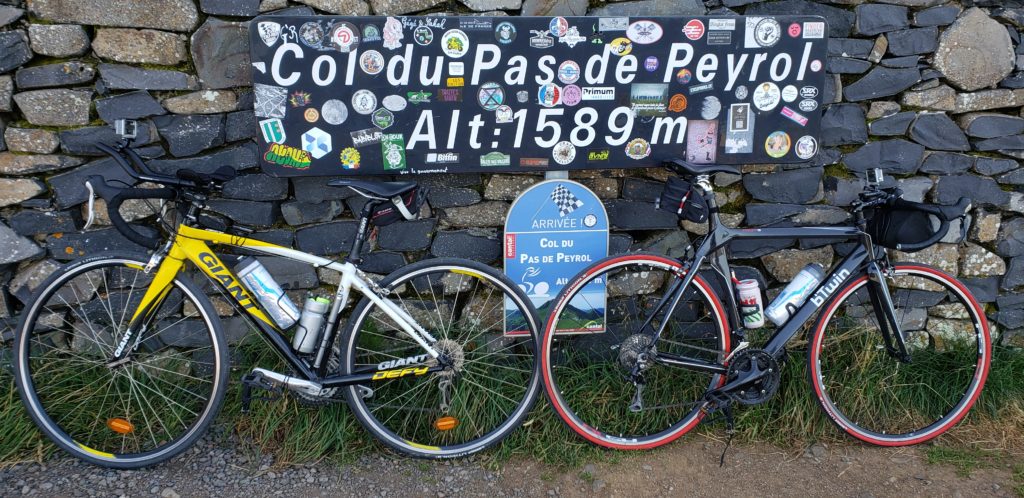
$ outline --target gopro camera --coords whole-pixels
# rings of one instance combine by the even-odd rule
[[[137,130],[137,121],[129,119],[116,119],[114,125],[116,134],[125,139],[132,139],[136,138]]]
[[[875,168],[867,172],[867,181],[870,186],[876,186],[881,185],[884,179],[883,172],[881,168]]]

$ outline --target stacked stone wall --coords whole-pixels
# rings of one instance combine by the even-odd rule
[[[331,257],[344,253],[353,236],[360,198],[324,185],[325,179],[279,179],[259,173],[247,38],[248,22],[261,13],[370,15],[471,14],[494,15],[703,15],[812,14],[825,16],[831,25],[821,151],[808,165],[744,165],[742,178],[719,174],[715,181],[728,224],[751,227],[846,223],[864,171],[879,166],[914,199],[952,205],[963,195],[975,200],[967,244],[946,243],[901,258],[930,263],[961,277],[987,307],[1004,343],[1024,343],[1024,172],[1018,161],[1024,158],[1024,44],[1024,1],[886,0],[884,4],[860,1],[652,0],[605,2],[538,0],[110,0],[0,0],[0,285],[0,311],[10,322],[33,289],[62,262],[108,249],[138,249],[112,229],[103,215],[95,229],[82,233],[85,177],[96,174],[127,181],[127,176],[92,146],[115,139],[108,124],[121,117],[140,120],[138,145],[157,171],[171,173],[183,167],[207,172],[228,164],[241,173],[209,207],[214,212],[258,229],[255,237]],[[383,227],[376,236],[365,264],[367,271],[384,274],[415,260],[433,256],[460,256],[500,265],[501,226],[512,199],[541,176],[514,174],[421,176],[432,187],[425,219]],[[616,252],[645,248],[677,256],[705,227],[679,223],[673,214],[655,211],[652,202],[660,191],[665,171],[608,169],[573,173],[605,201],[613,229],[611,248]],[[735,244],[732,254],[774,289],[810,261],[830,264],[849,248],[841,244],[782,241]],[[291,263],[267,259],[273,273],[296,291],[330,283],[329,277]],[[129,202],[122,208],[127,218],[148,223],[154,211],[143,202]]]

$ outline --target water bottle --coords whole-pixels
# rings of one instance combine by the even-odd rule
[[[330,304],[330,300],[326,298],[317,296],[309,296],[305,300],[300,319],[293,338],[292,345],[293,349],[304,354],[309,354],[313,352],[319,340],[324,319],[325,314],[329,308]]]
[[[763,327],[765,322],[764,317],[763,302],[757,279],[748,279],[739,281],[736,286],[738,297],[739,312],[745,328],[752,329]]]
[[[246,288],[263,307],[278,326],[283,329],[289,328],[296,323],[300,316],[299,310],[262,264],[255,258],[247,256],[240,259],[234,268],[241,282]]]
[[[777,326],[783,325],[807,299],[825,276],[824,268],[816,263],[811,263],[802,269],[775,299],[765,311],[765,315]]]

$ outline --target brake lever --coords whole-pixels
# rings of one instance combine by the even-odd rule
[[[87,204],[88,212],[87,219],[82,229],[84,231],[89,229],[95,221],[95,192],[93,187],[89,181],[85,181],[85,186],[88,191],[88,206]]]

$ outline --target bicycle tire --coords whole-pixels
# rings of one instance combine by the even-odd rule
[[[988,374],[991,358],[991,337],[984,310],[966,287],[953,277],[939,270],[921,264],[894,264],[894,279],[886,278],[896,313],[907,340],[911,363],[901,363],[886,351],[881,332],[857,333],[858,328],[878,327],[878,321],[872,311],[866,285],[869,281],[866,274],[852,280],[835,293],[817,320],[808,350],[808,374],[819,404],[830,420],[849,435],[872,444],[884,446],[902,446],[922,443],[943,434],[966,416],[980,394]],[[840,327],[850,327],[851,333]]]
[[[573,431],[595,445],[622,450],[650,449],[672,442],[696,426],[704,416],[703,393],[726,382],[724,375],[694,374],[687,370],[655,364],[643,372],[646,379],[644,397],[649,406],[652,389],[664,396],[666,403],[654,403],[647,416],[629,410],[630,397],[636,392],[622,363],[622,352],[641,335],[636,330],[646,315],[634,321],[625,314],[631,309],[650,309],[657,304],[672,279],[684,273],[682,262],[658,254],[632,253],[602,259],[581,272],[556,297],[541,340],[541,365],[546,394],[560,419]],[[668,321],[660,343],[654,347],[686,354],[703,354],[706,361],[723,362],[730,351],[730,333],[724,309],[715,292],[705,280],[696,274],[671,317],[654,317],[660,321]],[[578,314],[563,317],[564,310],[594,309],[595,303],[574,303],[577,295],[584,296],[584,288],[603,281],[603,302],[606,309],[602,337],[591,339],[590,335],[557,335],[556,330],[575,319]],[[654,270],[664,272],[662,277],[651,276]]]
[[[28,301],[15,335],[15,379],[23,404],[40,430],[60,448],[82,460],[107,468],[134,469],[155,465],[183,452],[204,434],[222,406],[228,381],[228,354],[219,319],[210,300],[192,280],[179,275],[158,310],[157,321],[129,357],[130,361],[112,367],[107,362],[143,292],[139,279],[149,257],[124,253],[105,253],[71,262],[46,280]],[[185,312],[184,302],[191,302],[193,308]],[[72,406],[66,400],[80,400]]]
[[[449,258],[439,258],[414,263],[392,273],[379,283],[392,301],[415,318],[438,342],[431,346],[457,359],[454,375],[441,372],[377,381],[367,384],[375,391],[372,397],[364,398],[358,385],[345,390],[346,400],[362,426],[390,448],[413,457],[441,459],[467,456],[495,445],[521,424],[533,405],[539,392],[539,363],[535,355],[538,329],[536,311],[522,290],[495,269],[474,261]],[[389,361],[423,355],[424,350],[378,312],[379,307],[364,297],[353,312],[344,335],[344,374],[375,366],[383,359]],[[504,321],[518,318],[515,323],[525,326],[528,334],[511,338],[504,335]],[[459,425],[450,430],[439,430],[441,419],[453,416]],[[431,363],[429,357],[421,357],[394,368],[400,369]],[[453,390],[442,393],[441,383],[448,376]],[[403,402],[401,406],[387,404],[392,397]],[[511,313],[504,308],[507,301],[515,311]],[[436,306],[436,320],[429,308]]]

